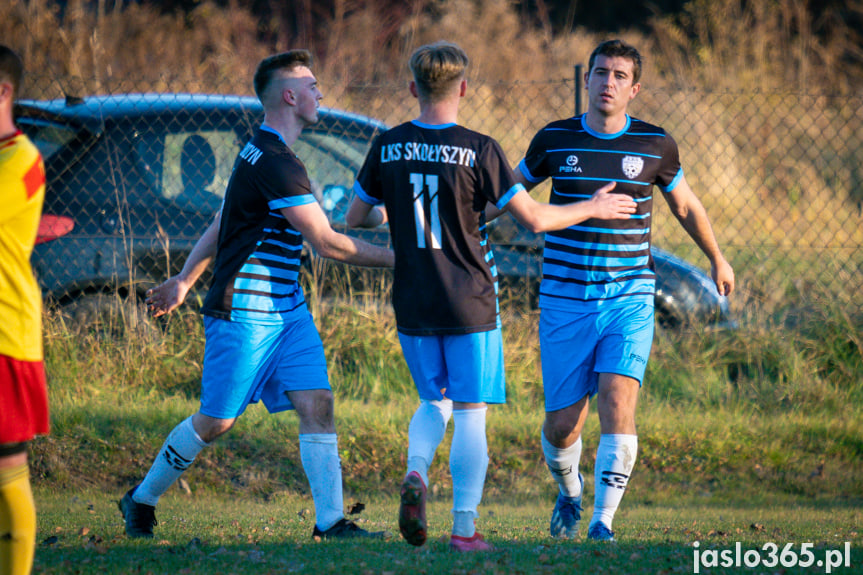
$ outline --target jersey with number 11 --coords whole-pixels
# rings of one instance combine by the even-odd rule
[[[513,195],[523,187],[516,183],[511,169],[499,144],[490,137],[455,124],[429,125],[413,121],[398,126],[381,135],[374,143],[357,178],[355,191],[359,198],[373,205],[385,204],[395,256],[393,303],[399,331],[408,335],[461,334],[492,330],[500,324],[496,290],[496,273],[485,227],[485,206],[491,203],[502,209]]]

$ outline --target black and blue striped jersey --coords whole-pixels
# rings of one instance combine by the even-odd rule
[[[492,330],[500,325],[497,292],[497,274],[486,231],[485,206],[490,202],[502,209],[523,186],[518,184],[502,150],[494,139],[456,124],[428,125],[413,121],[393,128],[376,139],[357,178],[354,190],[359,198],[372,205],[385,204],[395,256],[393,303],[398,330],[407,335],[434,335],[463,334]]]
[[[606,220],[590,219],[564,230],[546,233],[539,307],[579,312],[596,311],[599,307],[641,302],[653,305],[655,289],[655,275],[650,250],[654,184],[666,193],[672,191],[683,176],[676,142],[663,129],[628,116],[624,129],[614,135],[592,131],[580,116],[551,123],[536,134],[518,168],[528,181],[537,182],[552,177],[551,204],[565,204],[589,199],[596,190],[610,182],[617,182],[612,192],[628,194],[637,202],[637,211],[628,220]]]
[[[304,295],[298,280],[303,240],[301,235],[281,213],[280,209],[316,202],[305,167],[277,132],[263,125],[237,157],[222,205],[220,228],[213,280],[202,309],[203,314],[228,320],[262,324],[276,324],[293,320],[294,314],[306,310]]]

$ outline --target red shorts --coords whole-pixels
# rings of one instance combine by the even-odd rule
[[[43,435],[49,433],[49,419],[46,381],[43,361],[21,361],[0,354],[0,444],[27,442],[37,435]]]

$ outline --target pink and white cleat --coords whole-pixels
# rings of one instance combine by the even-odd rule
[[[494,549],[491,545],[485,542],[483,537],[477,530],[472,537],[464,537],[455,535],[451,535],[450,543],[449,545],[451,550],[460,552],[483,551],[489,551]]]

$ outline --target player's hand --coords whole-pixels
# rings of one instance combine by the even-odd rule
[[[611,220],[616,219],[627,219],[636,212],[637,205],[633,199],[628,195],[620,193],[610,193],[612,189],[616,186],[616,182],[611,182],[598,190],[592,195],[590,201],[593,205],[595,218]]]
[[[735,284],[734,272],[730,264],[721,256],[711,266],[711,275],[716,285],[719,294],[725,296],[731,294],[734,288]]]
[[[182,304],[189,290],[189,286],[180,280],[179,276],[173,276],[163,283],[147,291],[145,301],[149,311],[153,317],[158,317],[166,314],[172,311]]]

